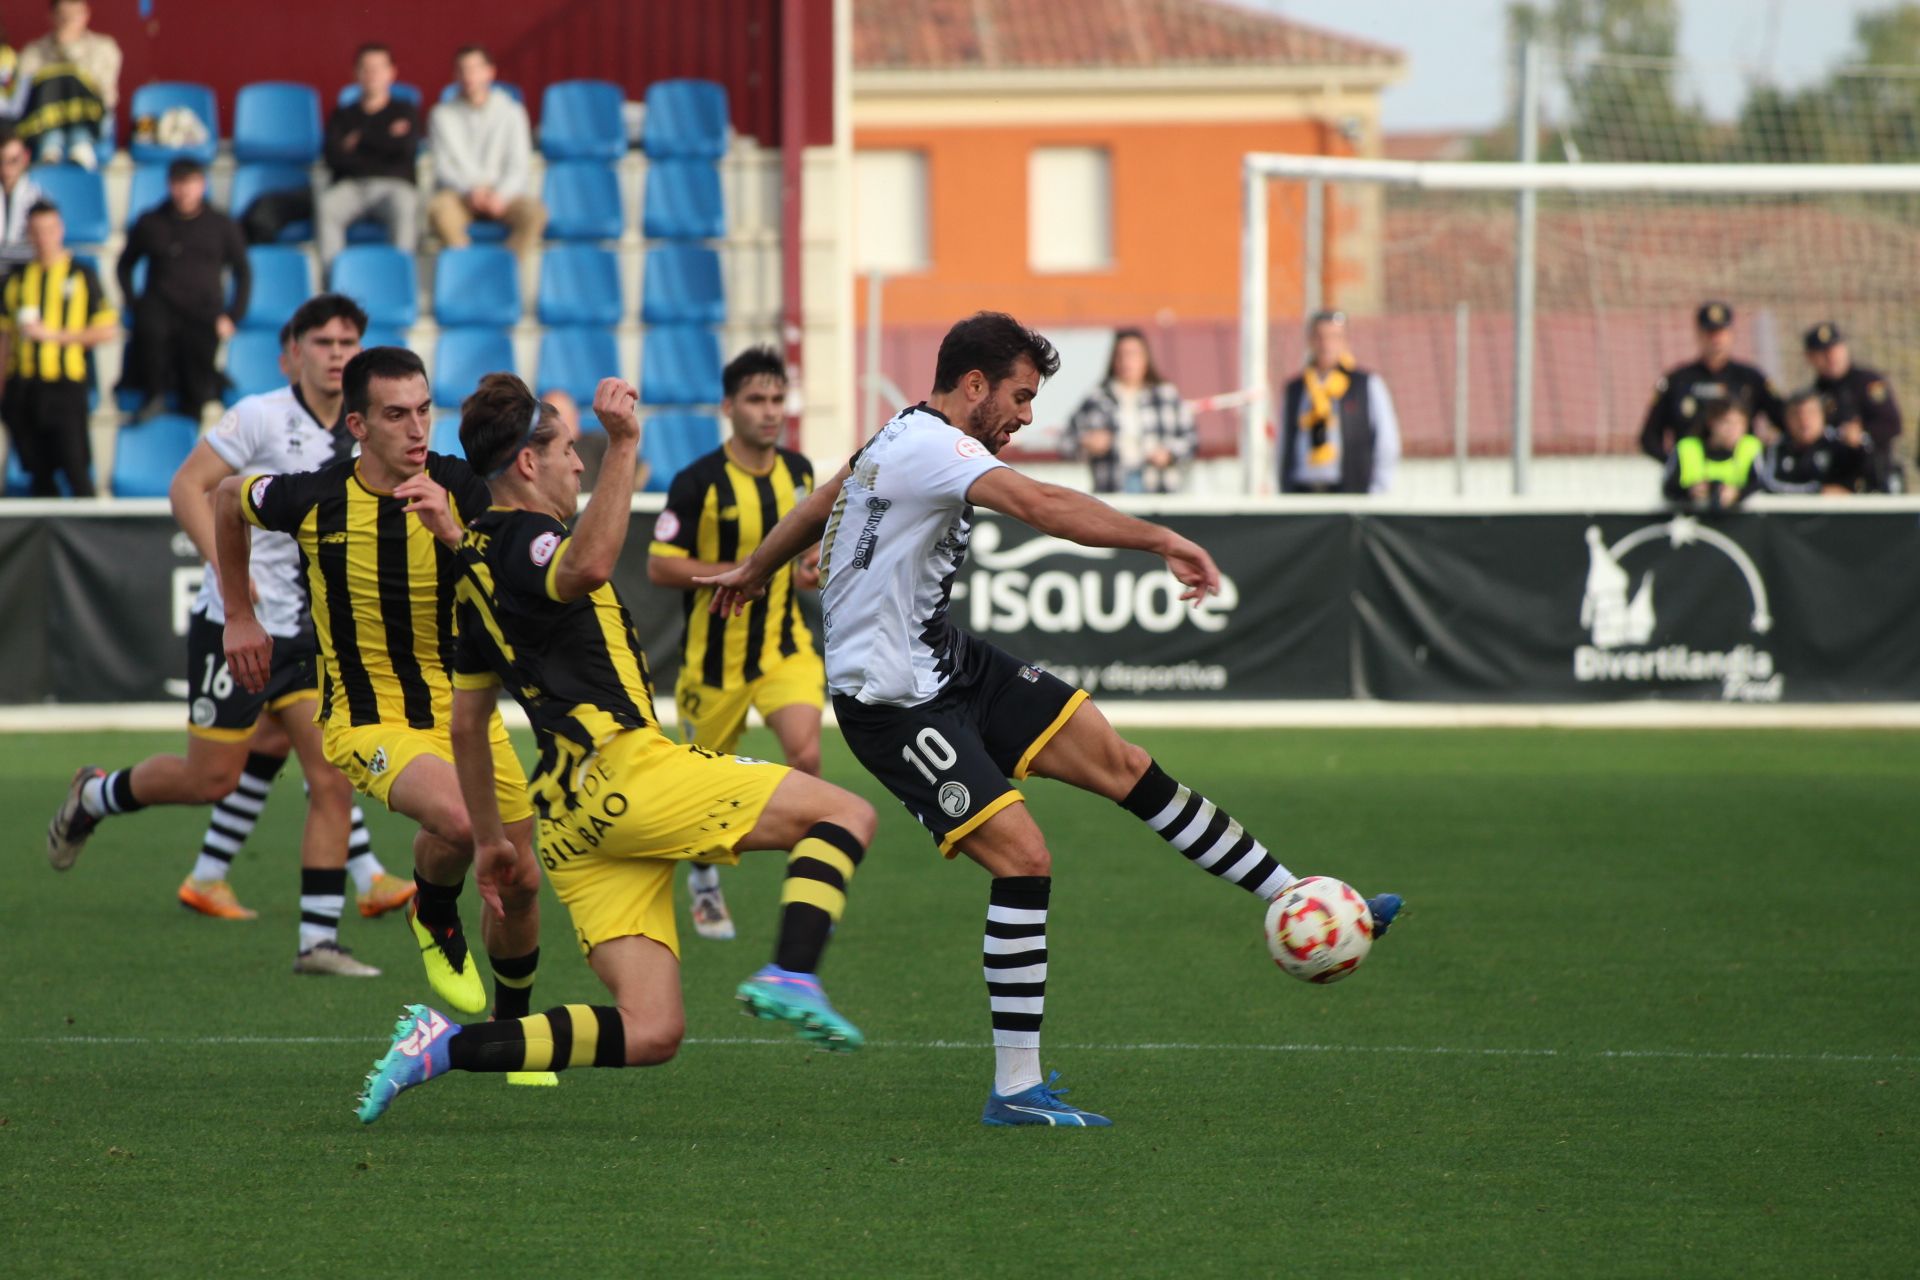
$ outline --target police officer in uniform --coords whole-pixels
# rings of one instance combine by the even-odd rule
[[[1659,462],[1667,460],[1679,440],[1703,435],[1705,409],[1710,405],[1725,402],[1737,405],[1750,422],[1764,415],[1775,428],[1784,428],[1784,414],[1778,389],[1759,368],[1732,359],[1733,309],[1725,302],[1709,301],[1695,312],[1700,354],[1697,359],[1669,371],[1658,383],[1640,434],[1642,452]]]
[[[1901,416],[1889,382],[1881,372],[1853,364],[1844,334],[1832,321],[1822,321],[1804,333],[1804,351],[1815,375],[1813,389],[1821,399],[1828,425],[1847,443],[1870,448],[1873,464],[1873,491],[1900,492],[1904,490],[1904,470],[1897,455],[1897,440],[1902,431]]]

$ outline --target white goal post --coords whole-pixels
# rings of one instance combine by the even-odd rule
[[[1724,197],[1895,196],[1920,194],[1920,164],[1635,164],[1411,162],[1249,152],[1244,158],[1240,311],[1240,386],[1250,394],[1242,417],[1242,451],[1248,494],[1274,492],[1277,478],[1266,424],[1276,414],[1270,378],[1269,191],[1274,180],[1305,183],[1303,246],[1303,316],[1319,309],[1327,238],[1325,187],[1331,183],[1437,192],[1513,194],[1516,198],[1513,243],[1512,317],[1513,322],[1511,439],[1515,493],[1527,493],[1533,407],[1535,259],[1533,242],[1535,197],[1545,192],[1575,195],[1682,195]],[[1912,280],[1916,308],[1920,308],[1920,280]]]

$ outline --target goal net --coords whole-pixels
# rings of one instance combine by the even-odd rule
[[[1786,393],[1812,380],[1800,335],[1821,320],[1839,325],[1856,363],[1881,369],[1914,406],[1920,399],[1920,110],[1893,110],[1892,101],[1920,103],[1920,77],[1879,72],[1843,78],[1845,91],[1789,95],[1754,89],[1738,122],[1721,125],[1646,107],[1651,94],[1629,91],[1641,76],[1672,74],[1671,65],[1625,60],[1579,73],[1614,76],[1612,92],[1587,91],[1576,122],[1560,127],[1549,92],[1538,164],[1468,161],[1399,162],[1262,155],[1248,156],[1241,357],[1246,386],[1269,382],[1272,399],[1244,421],[1251,479],[1262,492],[1275,487],[1269,421],[1280,385],[1303,364],[1305,315],[1322,306],[1346,311],[1358,361],[1386,376],[1398,410],[1406,458],[1396,491],[1419,497],[1513,493],[1639,501],[1657,493],[1658,467],[1638,454],[1639,429],[1661,373],[1695,357],[1694,309],[1707,300],[1724,300],[1735,310],[1735,357],[1762,367]],[[1520,192],[1533,191],[1531,271]],[[1478,141],[1481,154],[1514,154],[1509,136]],[[1565,67],[1546,84],[1579,83]],[[1530,301],[1532,325],[1515,325]]]

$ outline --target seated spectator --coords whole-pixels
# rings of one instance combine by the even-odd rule
[[[35,253],[27,234],[28,209],[45,198],[42,190],[29,174],[30,156],[26,144],[16,136],[8,126],[0,123],[0,274],[31,259]]]
[[[177,393],[182,411],[192,415],[220,396],[227,383],[215,366],[219,343],[231,337],[248,306],[252,273],[238,224],[206,203],[206,174],[200,162],[182,158],[169,164],[167,201],[142,215],[130,230],[116,270],[122,297],[130,300],[132,335],[122,386],[144,393],[141,420],[163,410],[168,392]],[[148,263],[145,290],[134,299],[134,271],[140,261]],[[233,302],[227,302],[223,270],[233,273]]]
[[[1286,383],[1282,403],[1279,479],[1282,493],[1384,493],[1390,488],[1400,455],[1401,437],[1393,402],[1382,377],[1356,365],[1348,344],[1346,316],[1340,311],[1322,311],[1310,319],[1308,331],[1309,361],[1303,373]]]
[[[1770,493],[1849,495],[1873,488],[1873,462],[1871,449],[1861,442],[1847,442],[1839,431],[1829,426],[1820,395],[1805,390],[1787,400],[1785,436],[1765,447],[1757,467],[1762,487]]]
[[[356,75],[361,95],[355,102],[335,108],[326,125],[324,155],[334,180],[315,200],[316,243],[322,261],[328,265],[344,246],[348,226],[365,217],[384,223],[392,243],[408,254],[415,252],[418,236],[416,162],[420,128],[414,106],[391,95],[397,72],[390,49],[374,42],[363,46],[357,54]]]
[[[1089,393],[1069,421],[1066,438],[1069,451],[1089,460],[1095,493],[1171,493],[1181,489],[1184,465],[1193,457],[1197,439],[1192,413],[1174,385],[1160,376],[1143,333],[1133,328],[1117,331],[1105,379]]]
[[[93,497],[88,400],[92,383],[91,350],[117,336],[119,319],[93,268],[74,259],[64,246],[64,223],[56,206],[43,201],[28,210],[28,235],[36,253],[32,260],[11,270],[0,290],[0,369],[5,369],[5,391],[0,393],[0,418],[30,480],[32,497],[57,496],[57,477],[63,473],[74,496]]]
[[[102,154],[110,149],[122,56],[120,48],[111,37],[89,31],[91,11],[87,0],[54,0],[51,6],[51,30],[21,51],[14,77],[14,111],[17,133],[32,146],[40,163],[74,163],[90,170],[97,167]]]
[[[1890,384],[1882,372],[1853,364],[1845,336],[1830,320],[1811,327],[1802,338],[1806,357],[1816,377],[1812,388],[1825,409],[1826,422],[1848,444],[1869,448],[1873,465],[1873,490],[1885,492],[1904,492],[1904,470],[1898,458],[1898,440],[1902,432],[1901,415]]]
[[[546,224],[547,210],[532,190],[530,125],[524,105],[495,87],[495,67],[485,48],[470,44],[456,54],[455,66],[460,89],[458,98],[434,106],[429,119],[436,192],[429,203],[428,217],[435,232],[447,247],[464,247],[470,243],[469,226],[475,218],[504,223],[508,229],[507,245],[518,254],[538,248]]]
[[[1750,420],[1745,409],[1733,401],[1715,401],[1700,414],[1706,435],[1682,435],[1666,464],[1662,491],[1672,502],[1694,505],[1706,511],[1730,510],[1761,485],[1757,464],[1763,450],[1760,440],[1749,432]]]

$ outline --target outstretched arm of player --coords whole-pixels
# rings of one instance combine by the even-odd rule
[[[593,411],[606,430],[609,444],[592,495],[576,523],[553,574],[554,594],[564,602],[586,596],[610,580],[631,523],[631,499],[640,430],[637,414],[638,393],[632,385],[617,377],[601,379],[593,400]]]
[[[693,578],[694,583],[716,587],[709,611],[726,617],[739,614],[751,600],[764,596],[772,573],[819,540],[850,469],[843,466],[838,473],[780,520],[748,558],[723,574]]]
[[[518,856],[501,817],[496,791],[490,727],[497,699],[498,686],[482,688],[456,688],[453,693],[450,732],[457,778],[470,821],[474,846],[474,878],[487,910],[497,919],[503,915],[499,886],[501,881],[512,876]]]
[[[254,616],[250,569],[251,529],[241,509],[243,478],[236,475],[222,480],[214,494],[214,534],[216,559],[226,620],[224,646],[230,672],[248,692],[258,693],[265,688],[271,668],[272,641]]]
[[[1086,494],[1060,486],[1038,482],[1009,467],[997,467],[976,479],[967,489],[966,500],[1022,521],[1040,532],[1089,546],[1146,551],[1161,557],[1176,580],[1187,588],[1180,599],[1197,602],[1219,590],[1220,573],[1207,551],[1166,527],[1132,517]]]

